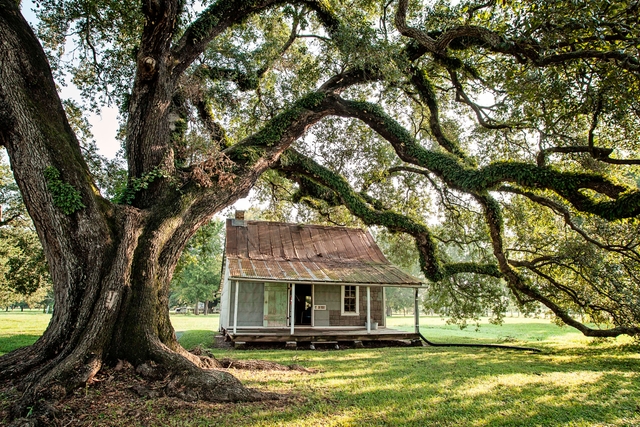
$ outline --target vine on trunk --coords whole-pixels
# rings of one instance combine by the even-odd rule
[[[53,166],[49,166],[43,171],[47,182],[47,187],[51,193],[54,205],[60,209],[65,215],[70,215],[86,207],[82,202],[82,197],[79,191],[77,190],[71,185],[61,180],[59,170]]]

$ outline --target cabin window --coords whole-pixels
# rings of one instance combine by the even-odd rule
[[[341,298],[342,300],[342,306],[341,315],[359,315],[359,297],[358,286],[342,286]]]

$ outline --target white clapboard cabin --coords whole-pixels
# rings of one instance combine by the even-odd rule
[[[422,285],[420,280],[403,272],[387,260],[368,231],[355,228],[244,220],[244,212],[238,211],[235,219],[228,219],[226,225],[226,241],[221,289],[220,330],[228,339],[237,342],[269,342],[308,343],[350,341],[418,339],[417,329],[412,333],[385,328],[385,287],[409,287],[417,289]]]

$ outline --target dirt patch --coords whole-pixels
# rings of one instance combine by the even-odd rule
[[[122,364],[117,367],[102,369],[91,383],[82,388],[51,404],[49,418],[39,420],[42,426],[134,426],[183,425],[185,420],[206,420],[205,425],[225,425],[226,415],[235,413],[239,410],[285,410],[291,406],[303,403],[307,399],[301,396],[279,394],[277,399],[264,402],[244,403],[214,403],[198,401],[190,402],[174,397],[167,397],[163,392],[168,380],[153,380],[143,379],[130,364]],[[242,369],[258,371],[294,371],[304,373],[314,372],[298,365],[288,366],[266,361],[254,360],[235,361],[230,359],[219,360],[231,369]],[[8,425],[10,405],[21,395],[16,388],[17,384],[6,381],[0,384],[0,425]],[[24,426],[36,420],[26,418]]]

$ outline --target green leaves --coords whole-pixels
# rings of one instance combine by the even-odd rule
[[[168,178],[165,172],[158,168],[154,168],[154,169],[144,174],[140,177],[131,179],[126,187],[120,188],[119,192],[114,196],[114,203],[130,205],[134,201],[135,197],[138,192],[147,188],[157,179],[164,178]]]
[[[188,243],[179,260],[170,286],[171,294],[170,299],[172,304],[178,304],[182,303],[193,304],[199,301],[213,300],[215,291],[219,288],[223,249],[225,225],[224,221],[214,220],[200,227]]]
[[[82,195],[71,185],[62,181],[60,177],[60,173],[58,169],[52,166],[45,168],[44,175],[47,182],[47,187],[52,196],[54,205],[60,209],[65,215],[70,215],[86,206],[82,203]]]
[[[8,166],[2,157],[0,161],[0,204],[2,208],[2,218],[0,222],[0,306],[4,306],[21,301],[24,297],[36,295],[38,290],[45,288],[51,284],[46,260],[40,242],[27,213],[16,184],[12,177]]]

